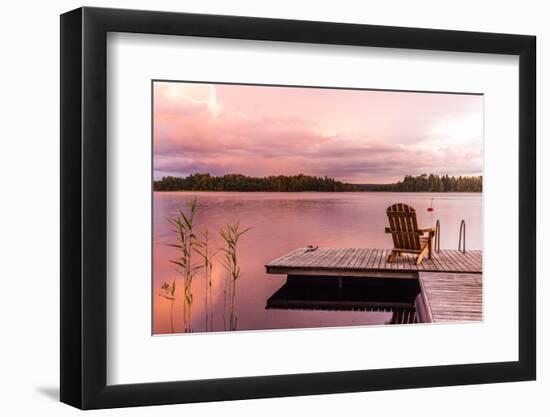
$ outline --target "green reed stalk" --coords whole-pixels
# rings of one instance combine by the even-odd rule
[[[226,278],[226,287],[224,303],[224,327],[225,325],[225,306],[228,301],[229,307],[229,330],[236,330],[237,318],[235,313],[236,291],[236,281],[241,275],[241,270],[238,264],[237,249],[238,241],[243,234],[250,230],[249,228],[240,231],[240,225],[238,220],[235,224],[227,224],[225,228],[218,231],[226,245],[219,250],[224,254],[222,263],[227,273]]]
[[[212,261],[214,256],[211,252],[211,248],[209,245],[209,236],[207,228],[201,233],[202,239],[196,242],[198,247],[195,251],[202,257],[202,267],[204,268],[205,288],[205,331],[213,331],[213,313],[212,290],[212,275],[213,263]]]
[[[173,227],[177,237],[176,243],[168,245],[177,249],[177,257],[169,260],[182,275],[184,280],[183,285],[184,294],[183,311],[184,332],[191,332],[191,308],[193,300],[192,287],[192,281],[198,269],[202,268],[202,265],[194,265],[192,261],[192,254],[197,244],[197,238],[194,231],[194,225],[197,213],[197,201],[195,197],[189,204],[188,209],[189,213],[187,214],[180,208],[177,216],[173,219],[167,219]]]
[[[164,282],[161,287],[161,293],[158,295],[170,300],[171,304],[170,313],[171,333],[174,333],[174,328],[173,313],[175,297],[176,287],[176,283],[175,278],[171,284]]]

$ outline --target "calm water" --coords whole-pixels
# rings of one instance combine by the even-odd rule
[[[391,313],[371,312],[347,312],[292,310],[266,310],[266,300],[286,282],[284,275],[269,275],[265,273],[265,264],[298,247],[309,245],[324,247],[365,247],[392,248],[391,236],[383,233],[387,224],[386,207],[397,202],[407,203],[416,208],[420,227],[434,226],[438,218],[441,224],[441,248],[457,249],[460,220],[465,219],[467,226],[467,249],[482,249],[482,194],[466,193],[244,193],[221,192],[154,192],[154,241],[153,314],[154,334],[183,332],[182,310],[183,306],[182,282],[169,260],[175,256],[176,250],[166,245],[174,242],[175,238],[167,219],[175,216],[180,207],[184,209],[193,197],[197,197],[198,205],[197,230],[209,229],[213,246],[220,247],[223,242],[216,232],[228,223],[240,220],[242,226],[253,228],[239,240],[238,255],[243,275],[236,282],[236,302],[237,330],[281,329],[380,324],[390,321]],[[224,309],[225,272],[220,262],[214,262],[212,278],[213,331],[224,331],[223,313]],[[194,332],[205,332],[204,274],[200,270],[193,280],[193,300],[191,315],[191,327]],[[176,280],[176,298],[174,302],[160,296],[162,282]],[[435,208],[433,212],[426,211],[430,204]]]

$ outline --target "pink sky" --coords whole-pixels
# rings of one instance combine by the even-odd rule
[[[219,175],[234,173],[256,176],[305,174],[330,177],[350,183],[385,183],[398,181],[406,174],[417,175],[424,173],[459,175],[480,175],[482,170],[483,126],[483,97],[478,95],[439,94],[357,90],[183,83],[176,82],[154,82],[154,175],[156,179],[166,175],[183,176],[198,172]]]

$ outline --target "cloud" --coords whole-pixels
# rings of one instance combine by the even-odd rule
[[[392,182],[406,174],[431,173],[457,175],[482,173],[482,110],[480,97],[473,96],[474,106],[463,105],[468,101],[461,96],[452,96],[434,105],[424,96],[442,96],[431,94],[417,95],[416,101],[405,93],[392,93],[391,98],[375,96],[375,100],[357,101],[372,92],[355,93],[347,101],[340,90],[335,98],[326,94],[328,90],[306,89],[279,89],[292,91],[297,103],[291,104],[273,99],[264,87],[221,86],[179,83],[155,83],[154,110],[154,168],[156,178],[166,174],[185,175],[196,172],[208,172],[214,175],[233,173],[258,176],[302,173],[310,175],[324,175],[351,182]],[[369,107],[368,117],[358,118],[356,114],[347,118],[343,109],[346,103],[355,105],[348,112]],[[453,98],[458,98],[460,108],[453,104]],[[300,98],[301,91],[306,91],[307,99]],[[239,95],[239,89],[247,91]]]

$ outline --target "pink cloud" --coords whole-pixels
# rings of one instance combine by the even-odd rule
[[[302,173],[312,175],[325,175],[349,182],[387,182],[399,179],[406,174],[436,173],[457,175],[480,174],[482,168],[483,96],[322,89],[176,83],[156,83],[154,94],[154,168],[156,178],[165,175],[185,175],[196,172],[208,172],[215,175],[238,173],[257,176]]]

